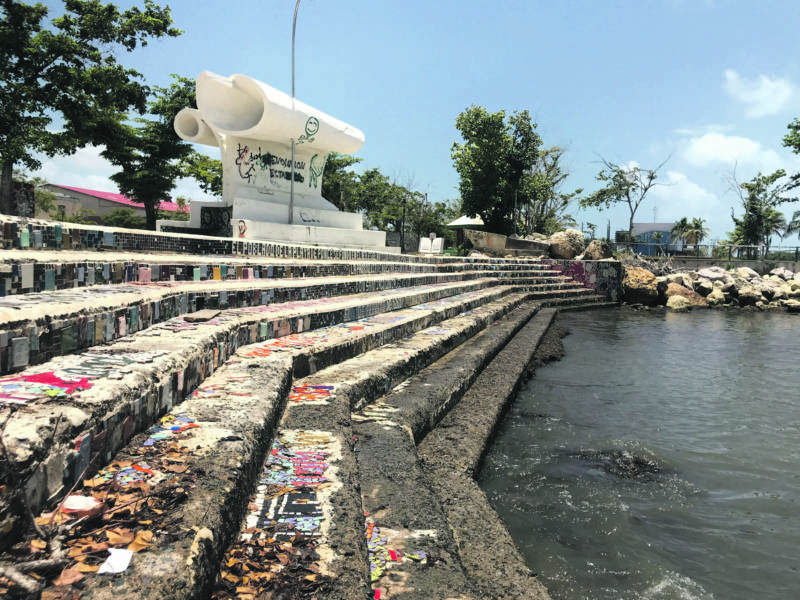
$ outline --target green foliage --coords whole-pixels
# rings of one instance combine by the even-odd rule
[[[772,236],[777,235],[781,238],[787,228],[785,217],[776,207],[782,204],[797,201],[796,197],[786,196],[787,192],[795,187],[791,178],[786,182],[786,172],[781,168],[766,176],[760,173],[749,182],[738,184],[736,190],[742,203],[744,214],[738,218],[731,214],[735,229],[731,236],[731,242],[737,245],[754,246],[761,246],[764,255],[768,254]]]
[[[100,154],[121,170],[110,176],[121,192],[136,202],[144,204],[148,229],[155,229],[159,204],[169,199],[169,193],[174,187],[176,180],[184,175],[184,162],[192,156],[192,147],[174,134],[173,121],[178,112],[186,107],[195,105],[195,83],[190,79],[173,75],[175,81],[167,88],[155,87],[148,106],[150,118],[137,118],[134,125],[117,121],[114,125],[115,134]]]
[[[679,221],[675,223],[670,232],[671,238],[677,240],[681,240],[688,244],[693,245],[701,244],[704,239],[709,235],[710,231],[705,225],[706,219],[694,217],[690,220],[686,217],[682,217]]]
[[[789,132],[783,139],[783,145],[786,147],[791,148],[794,153],[800,154],[800,119],[795,118],[793,122],[788,125]]]
[[[79,209],[63,216],[60,212],[52,213],[50,214],[51,218],[70,223],[83,224],[98,223],[99,219],[94,216],[96,211],[86,208],[79,208]]]
[[[629,221],[628,237],[632,239],[635,214],[650,190],[655,186],[659,170],[667,163],[667,158],[654,169],[642,169],[638,166],[622,166],[602,158],[604,167],[595,178],[603,183],[603,187],[588,196],[581,199],[579,204],[583,208],[593,208],[606,209],[617,203],[625,203],[628,207],[630,216]]]
[[[103,4],[98,0],[64,0],[65,13],[45,24],[49,9],[41,4],[31,5],[11,0],[0,0],[0,212],[10,211],[13,168],[17,163],[34,170],[41,166],[35,155],[38,151],[46,155],[69,154],[87,144],[103,145],[112,140],[119,114],[131,110],[144,111],[148,88],[138,81],[140,74],[119,64],[116,59],[121,50],[132,51],[152,38],[180,35],[180,31],[171,27],[172,20],[169,8],[163,9],[149,0],[145,0],[143,9],[135,7],[122,11],[113,4]],[[61,131],[51,128],[55,118],[62,123]]]
[[[201,189],[206,193],[213,196],[222,197],[223,193],[223,174],[222,161],[218,159],[214,159],[191,148],[187,156],[180,158],[179,163],[179,167],[182,177],[187,177],[192,178],[197,181]]]
[[[41,189],[34,189],[34,201],[36,214],[44,213],[45,214],[49,214],[57,210],[57,197],[54,193]]]
[[[517,202],[521,204],[523,223],[523,234],[535,232],[550,235],[567,227],[573,227],[577,225],[573,217],[565,213],[571,201],[583,191],[579,189],[567,194],[561,191],[561,187],[569,174],[562,169],[560,162],[565,149],[554,146],[540,152],[531,170],[525,172],[521,182],[521,192]]]
[[[481,216],[486,231],[508,235],[517,232],[516,211],[524,173],[532,169],[539,155],[541,139],[536,132],[528,111],[515,112],[507,118],[505,110],[490,114],[485,108],[473,105],[456,117],[456,127],[465,142],[452,144],[451,155],[460,178],[459,190],[464,214],[470,217]]]
[[[337,206],[340,210],[347,211],[352,209],[357,201],[359,180],[358,176],[352,168],[356,164],[360,163],[362,159],[339,153],[331,152],[326,161],[323,174],[323,180],[321,194],[324,198]]]
[[[326,162],[323,178],[322,196],[341,209],[363,213],[366,227],[389,232],[401,232],[405,223],[405,241],[435,233],[440,237],[444,237],[452,243],[455,239],[455,232],[446,229],[446,224],[458,216],[458,208],[454,202],[429,203],[423,193],[409,189],[392,181],[376,167],[359,173],[353,168],[361,159],[339,153],[331,153]]]
[[[133,229],[146,229],[146,221],[132,209],[128,208],[119,208],[112,211],[103,217],[103,224],[108,226],[115,227]]]

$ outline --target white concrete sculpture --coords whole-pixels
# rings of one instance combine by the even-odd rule
[[[198,109],[185,108],[175,117],[174,130],[186,141],[220,147],[223,166],[223,202],[192,202],[190,227],[205,230],[226,228],[234,237],[332,245],[385,246],[385,233],[362,230],[362,215],[342,212],[321,196],[323,171],[329,152],[355,153],[364,145],[364,134],[359,130],[255,79],[242,75],[224,77],[204,71],[197,78],[196,94]],[[295,143],[294,160],[294,186],[292,182],[292,139]],[[208,223],[214,219],[227,222]]]

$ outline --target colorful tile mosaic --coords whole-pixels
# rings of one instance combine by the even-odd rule
[[[0,379],[0,405],[7,404],[25,405],[35,400],[57,397],[63,397],[76,392],[88,389],[93,385],[89,382],[90,377],[69,377],[63,378],[51,372],[30,374]]]
[[[365,529],[370,567],[370,576],[372,583],[377,582],[390,567],[407,559],[414,562],[425,562],[429,554],[425,551],[405,552],[389,548],[389,536],[381,534],[380,528],[376,526],[372,518],[366,518]]]
[[[249,346],[246,351],[241,352],[244,357],[263,357],[271,355],[274,352],[280,352],[306,348],[313,346],[318,343],[328,341],[328,338],[323,335],[305,335],[294,334],[283,337],[272,339],[262,343]]]
[[[318,402],[323,402],[327,403],[335,397],[333,391],[335,386],[329,385],[322,385],[302,384],[293,386],[288,398],[289,402],[301,402],[305,403]]]
[[[291,540],[297,531],[306,537],[320,536],[324,515],[317,492],[330,482],[325,472],[329,469],[328,459],[334,451],[335,438],[325,432],[295,431],[283,431],[274,442],[257,487],[255,497],[246,519],[245,530],[239,537],[244,540],[258,539],[262,530],[269,530],[271,538]]]

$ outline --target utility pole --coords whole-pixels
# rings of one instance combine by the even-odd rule
[[[294,13],[292,33],[291,77],[291,85],[292,107],[294,110],[295,86],[295,42],[296,24],[300,1],[301,0],[297,0]],[[295,168],[295,140],[293,136],[291,139],[291,169],[290,192],[290,197],[288,219],[288,224],[293,224],[294,192]]]

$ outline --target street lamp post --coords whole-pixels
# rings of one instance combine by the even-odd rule
[[[407,198],[404,193],[402,200],[402,214],[401,237],[401,253],[404,253],[405,249],[405,224],[406,204]]]
[[[294,108],[295,88],[295,44],[296,24],[300,1],[301,0],[297,0],[294,13],[292,35],[291,78],[291,91],[293,108]],[[288,224],[293,224],[294,192],[295,168],[295,140],[293,136],[291,139],[291,169],[290,192],[290,196],[288,220]]]

